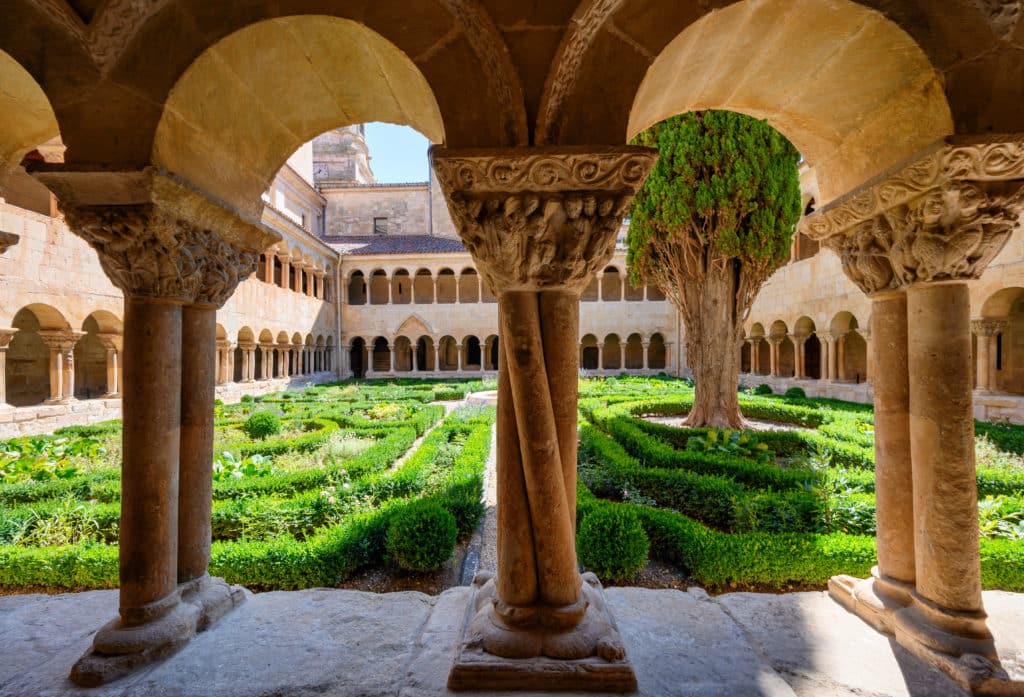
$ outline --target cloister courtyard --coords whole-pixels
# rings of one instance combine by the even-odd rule
[[[503,693],[1024,695],[1024,466],[1024,106],[1024,25],[1021,2],[894,0],[555,0],[538,4],[498,0],[251,0],[12,0],[0,8],[0,615],[0,694],[484,694]],[[709,313],[720,330],[685,331],[686,305],[662,275],[678,258],[648,259],[643,281],[627,233],[664,158],[637,139],[672,117],[715,110],[759,118],[786,139],[791,217],[775,274],[745,303]],[[376,182],[365,124],[408,125],[425,139],[426,181]],[[718,398],[732,403],[731,429],[700,427],[710,380],[688,380],[704,364],[739,367]],[[705,265],[746,294],[739,266]]]

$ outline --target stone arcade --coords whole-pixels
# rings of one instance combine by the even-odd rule
[[[640,130],[673,114],[708,108],[734,109],[766,118],[792,140],[816,173],[819,212],[805,220],[806,235],[838,251],[849,278],[872,297],[873,378],[878,415],[879,568],[873,580],[834,579],[833,594],[897,642],[978,694],[1024,694],[1001,670],[982,607],[973,472],[970,308],[966,280],[978,278],[1019,224],[1024,176],[1024,28],[1017,3],[815,0],[522,2],[481,0],[347,2],[270,0],[225,4],[188,0],[15,0],[6,4],[0,31],[0,184],[21,163],[55,194],[71,229],[94,247],[109,278],[125,295],[123,382],[117,380],[125,405],[120,609],[71,672],[80,685],[95,685],[175,651],[213,621],[231,622],[237,591],[208,576],[210,445],[218,338],[213,313],[277,240],[263,224],[263,194],[288,155],[321,132],[374,120],[411,124],[438,145],[433,160],[456,227],[499,305],[502,336],[499,484],[502,507],[499,572],[478,585],[451,685],[460,688],[518,687],[629,690],[634,674],[595,579],[580,577],[575,564],[572,496],[578,301],[588,276],[607,264],[618,225],[651,157],[623,145]],[[763,370],[814,363],[777,329],[761,330],[750,361]],[[824,335],[830,376],[842,376],[862,336],[848,320]],[[308,354],[315,344],[239,334],[247,380],[275,345]],[[65,337],[51,336],[51,368],[63,399],[72,384]],[[25,157],[56,137],[67,149],[61,162]]]

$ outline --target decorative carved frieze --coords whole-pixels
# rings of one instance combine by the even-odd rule
[[[446,195],[455,225],[489,287],[496,293],[506,290],[536,290],[565,287],[581,290],[596,271],[604,266],[611,257],[621,220],[636,192],[656,160],[656,153],[649,149],[629,146],[616,148],[539,148],[484,151],[449,151],[440,147],[431,148],[431,160]]]
[[[1008,319],[989,318],[971,319],[971,329],[974,334],[980,337],[993,337],[1006,330],[1009,324]]]
[[[946,140],[930,148],[919,156],[804,219],[801,224],[801,232],[824,243],[838,254],[847,276],[866,293],[876,293],[920,282],[977,279],[1008,239],[1024,211],[1024,135],[985,141]]]

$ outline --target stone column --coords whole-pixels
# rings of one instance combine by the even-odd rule
[[[441,346],[439,341],[435,340],[434,344],[435,348],[435,371],[440,373],[441,369]]]
[[[597,346],[598,353],[597,370],[604,370],[603,351],[603,343],[598,343]]]
[[[645,371],[649,370],[649,350],[652,343],[648,340],[643,340],[642,343],[643,358],[643,362],[642,366]]]
[[[599,271],[594,275],[597,279],[597,302],[604,302],[603,295],[603,271]]]
[[[760,374],[760,364],[759,347],[762,337],[753,337],[750,339],[751,347],[751,370],[752,374]]]
[[[279,262],[280,260],[282,266],[280,286],[283,289],[290,289],[289,277],[290,271],[290,255],[284,254],[278,257]]]
[[[225,384],[231,380],[229,356],[231,351],[231,345],[229,341],[225,340],[221,340],[217,342],[219,354],[218,353],[219,365],[217,384],[220,385]]]
[[[297,293],[302,293],[302,281],[305,265],[303,261],[293,259],[291,262],[291,266],[294,270],[294,280],[289,285],[289,289]]]
[[[14,329],[0,329],[0,409],[8,408],[6,392],[6,356],[9,345],[18,330]]]
[[[388,347],[390,367],[389,369],[391,374],[395,374],[395,344],[389,344]]]
[[[859,328],[855,331],[865,340],[866,350],[865,375],[863,377],[863,382],[867,382],[872,381],[874,370],[874,356],[872,348],[871,330],[868,328]]]
[[[273,284],[274,280],[273,276],[274,272],[274,263],[275,255],[268,249],[264,256],[264,278],[265,282]]]
[[[462,344],[456,345],[457,357],[457,372],[463,372],[463,355],[464,353]]]
[[[315,297],[321,300],[325,300],[326,298],[324,282],[325,276],[325,272],[317,269],[314,273],[315,283]]]
[[[431,149],[431,161],[447,197],[452,218],[483,279],[498,297],[502,357],[499,363],[497,480],[498,500],[497,575],[480,574],[474,582],[473,614],[449,677],[449,688],[486,690],[513,685],[531,689],[594,689],[626,691],[636,688],[635,677],[594,575],[579,576],[575,551],[576,431],[580,294],[590,277],[610,260],[621,218],[654,160],[654,152],[641,148],[607,148],[595,153],[581,148],[530,148],[489,151],[450,151],[437,146]]]
[[[69,228],[95,248],[106,275],[125,295],[123,383],[123,437],[119,545],[120,571],[119,616],[97,631],[91,648],[74,666],[70,678],[81,686],[95,686],[177,651],[210,620],[198,605],[182,601],[182,589],[178,586],[179,516],[183,372],[183,306],[192,303],[205,283],[223,285],[223,279],[210,272],[202,257],[219,255],[220,238],[208,229],[214,222],[234,228],[229,237],[253,242],[249,272],[256,266],[258,251],[274,240],[260,225],[239,219],[210,200],[151,169],[134,172],[68,172],[62,167],[42,170],[36,175],[57,194]],[[205,352],[204,382],[210,394],[199,398],[210,404],[206,428],[212,429],[212,355],[215,337],[212,311],[202,340],[188,349]],[[95,203],[109,192],[117,203]],[[210,467],[210,456],[204,452],[205,466]]]
[[[40,337],[49,350],[49,379],[50,395],[44,403],[55,404],[62,402],[62,395],[63,361],[61,351],[61,347],[64,342],[62,331],[38,331]]]
[[[1011,236],[1024,210],[1024,141],[980,136],[946,138],[878,179],[803,219],[804,234],[822,241],[839,255],[846,273],[863,291],[876,294],[906,291],[909,425],[912,493],[914,585],[906,605],[890,611],[896,642],[945,672],[970,693],[1015,694],[1024,691],[1024,684],[1010,681],[999,663],[982,604],[974,445],[968,281],[979,277]],[[880,319],[874,326],[877,356],[874,363],[876,399],[892,400],[898,406],[876,423],[876,443],[892,448],[877,483],[880,576],[886,573],[883,563],[910,578],[906,533],[894,537],[883,531],[893,525],[889,517],[897,507],[905,529],[908,514],[906,496],[890,489],[907,485],[899,463],[899,398],[890,357],[880,345],[898,342],[896,330]]]
[[[119,356],[121,352],[122,342],[122,336],[118,334],[99,334],[98,337],[106,352],[106,378],[107,392],[104,396],[110,398],[118,397],[120,391],[119,376],[120,372],[119,367]]]
[[[74,387],[75,383],[74,372],[74,348],[80,338],[84,336],[84,332],[69,332],[66,339],[60,348],[62,367],[62,401],[68,401],[74,399]]]
[[[846,381],[845,348],[847,332],[839,335],[836,341],[836,356],[835,360],[836,366],[835,374],[838,381]]]
[[[770,346],[770,366],[769,370],[772,377],[780,377],[780,347],[784,337],[780,335],[770,335],[767,339]]]
[[[234,381],[234,369],[235,365],[234,361],[236,345],[232,344],[229,341],[225,349],[225,383]]]
[[[993,362],[991,358],[991,348],[994,338],[1008,326],[1008,321],[999,319],[984,318],[971,320],[971,328],[977,339],[977,357],[976,372],[977,390],[988,391],[996,388],[992,379],[993,367]]]
[[[827,381],[838,381],[838,363],[837,359],[838,347],[838,343],[839,335],[832,333],[827,333],[822,336],[826,341],[827,347],[825,353],[827,357]]]

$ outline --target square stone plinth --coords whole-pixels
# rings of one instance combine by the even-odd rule
[[[448,688],[459,691],[474,690],[521,691],[525,690],[612,693],[634,692],[637,688],[636,676],[627,656],[614,660],[607,660],[598,656],[572,660],[554,659],[543,656],[522,659],[502,657],[487,653],[469,637],[477,603],[477,596],[482,590],[481,585],[474,583],[459,632],[455,659],[448,680]],[[588,607],[587,613],[603,613],[603,619],[618,637],[618,629],[603,597],[603,589],[597,585],[592,587],[602,601]]]

